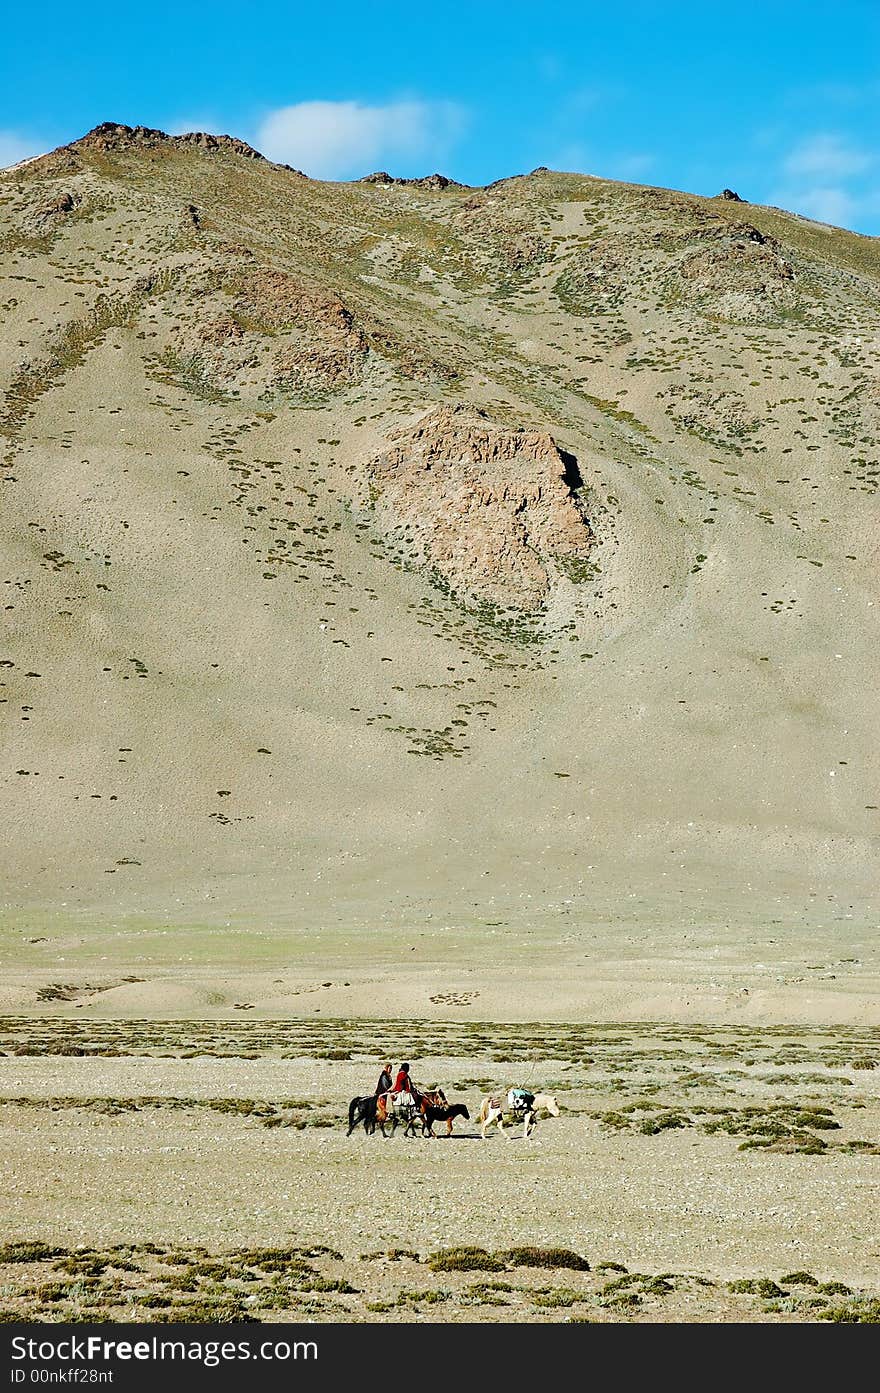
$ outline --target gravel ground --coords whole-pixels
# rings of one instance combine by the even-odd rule
[[[493,1135],[483,1143],[473,1123],[459,1123],[453,1140],[346,1136],[341,1121],[348,1097],[364,1088],[369,1065],[304,1060],[6,1059],[2,1061],[2,1093],[10,1098],[294,1098],[312,1101],[316,1115],[339,1117],[339,1126],[264,1127],[258,1119],[194,1107],[152,1108],[110,1116],[79,1108],[8,1104],[0,1109],[0,1199],[9,1236],[73,1245],[147,1241],[207,1245],[323,1243],[352,1256],[372,1248],[408,1247],[424,1254],[439,1247],[470,1243],[495,1248],[525,1243],[571,1247],[595,1261],[612,1260],[641,1271],[693,1271],[718,1280],[766,1276],[801,1267],[857,1287],[875,1282],[880,1258],[880,1165],[875,1155],[791,1155],[739,1150],[736,1138],[687,1128],[651,1136],[607,1131],[597,1119],[582,1112],[545,1119],[528,1142]],[[479,1092],[450,1088],[448,1080],[497,1075],[498,1067],[481,1058],[421,1061],[420,1077],[441,1080],[477,1114]],[[857,1124],[846,1123],[847,1134],[876,1139],[879,1114],[873,1074],[860,1092]],[[615,1093],[587,1095],[575,1088],[563,1095],[566,1107],[614,1107]],[[548,1078],[565,1066],[546,1061]]]

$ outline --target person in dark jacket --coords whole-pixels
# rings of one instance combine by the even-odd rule
[[[376,1087],[374,1096],[377,1097],[390,1091],[392,1086],[392,1066],[391,1062],[383,1063],[382,1070],[378,1083]]]

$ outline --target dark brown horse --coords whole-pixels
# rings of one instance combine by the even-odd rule
[[[366,1133],[370,1135],[375,1132],[377,1123],[377,1099],[375,1095],[354,1097],[350,1103],[348,1113],[348,1129],[347,1136],[351,1135],[357,1125],[362,1122]]]
[[[446,1136],[452,1135],[454,1118],[461,1117],[469,1121],[470,1115],[467,1106],[463,1104],[448,1105],[439,1106],[429,1105],[422,1110],[422,1123],[423,1135],[434,1138],[433,1123],[438,1122],[446,1122]]]

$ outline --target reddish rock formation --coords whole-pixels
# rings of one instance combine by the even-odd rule
[[[498,425],[471,407],[436,407],[413,426],[393,432],[387,448],[368,462],[364,471],[362,501],[373,509],[379,532],[400,547],[411,563],[440,577],[460,598],[533,612],[546,604],[555,582],[570,564],[585,561],[591,547],[591,533],[576,491],[581,481],[574,458],[562,451],[549,434],[534,430],[517,430]]]

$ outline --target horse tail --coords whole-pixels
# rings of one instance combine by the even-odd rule
[[[478,1117],[478,1120],[482,1123],[487,1120],[490,1104],[490,1098],[486,1097],[482,1101]]]
[[[356,1124],[356,1113],[358,1106],[361,1101],[357,1096],[351,1100],[349,1105],[348,1114],[349,1134],[353,1131]]]

